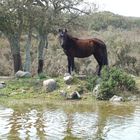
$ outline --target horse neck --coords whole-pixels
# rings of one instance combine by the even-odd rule
[[[75,38],[69,35],[67,35],[68,42],[67,45],[71,47],[76,45],[75,40],[76,42],[77,38]]]

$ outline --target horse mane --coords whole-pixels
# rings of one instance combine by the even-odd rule
[[[67,36],[71,39],[78,40],[78,38],[71,36],[73,35],[67,34]]]

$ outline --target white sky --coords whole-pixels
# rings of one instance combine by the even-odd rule
[[[95,2],[98,6],[99,4],[99,10],[102,11],[110,11],[116,14],[124,15],[125,16],[129,16],[140,17],[140,0],[85,0],[91,2]]]

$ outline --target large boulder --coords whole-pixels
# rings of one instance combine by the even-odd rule
[[[27,72],[19,70],[20,71],[16,72],[15,76],[18,78],[27,78],[31,77],[31,73],[29,72]]]
[[[64,76],[64,78],[63,78],[66,84],[71,84],[73,80],[73,78],[70,74],[66,73]]]
[[[53,79],[49,79],[44,81],[43,82],[43,89],[47,92],[51,92],[55,90],[56,88],[56,81]]]
[[[123,97],[122,97],[115,95],[111,98],[110,99],[109,101],[114,102],[123,102],[124,101]]]

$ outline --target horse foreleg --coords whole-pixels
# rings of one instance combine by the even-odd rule
[[[68,63],[68,73],[71,74],[71,58],[69,57],[67,57]]]
[[[71,58],[72,71],[74,71],[75,67],[74,61],[74,57]]]

